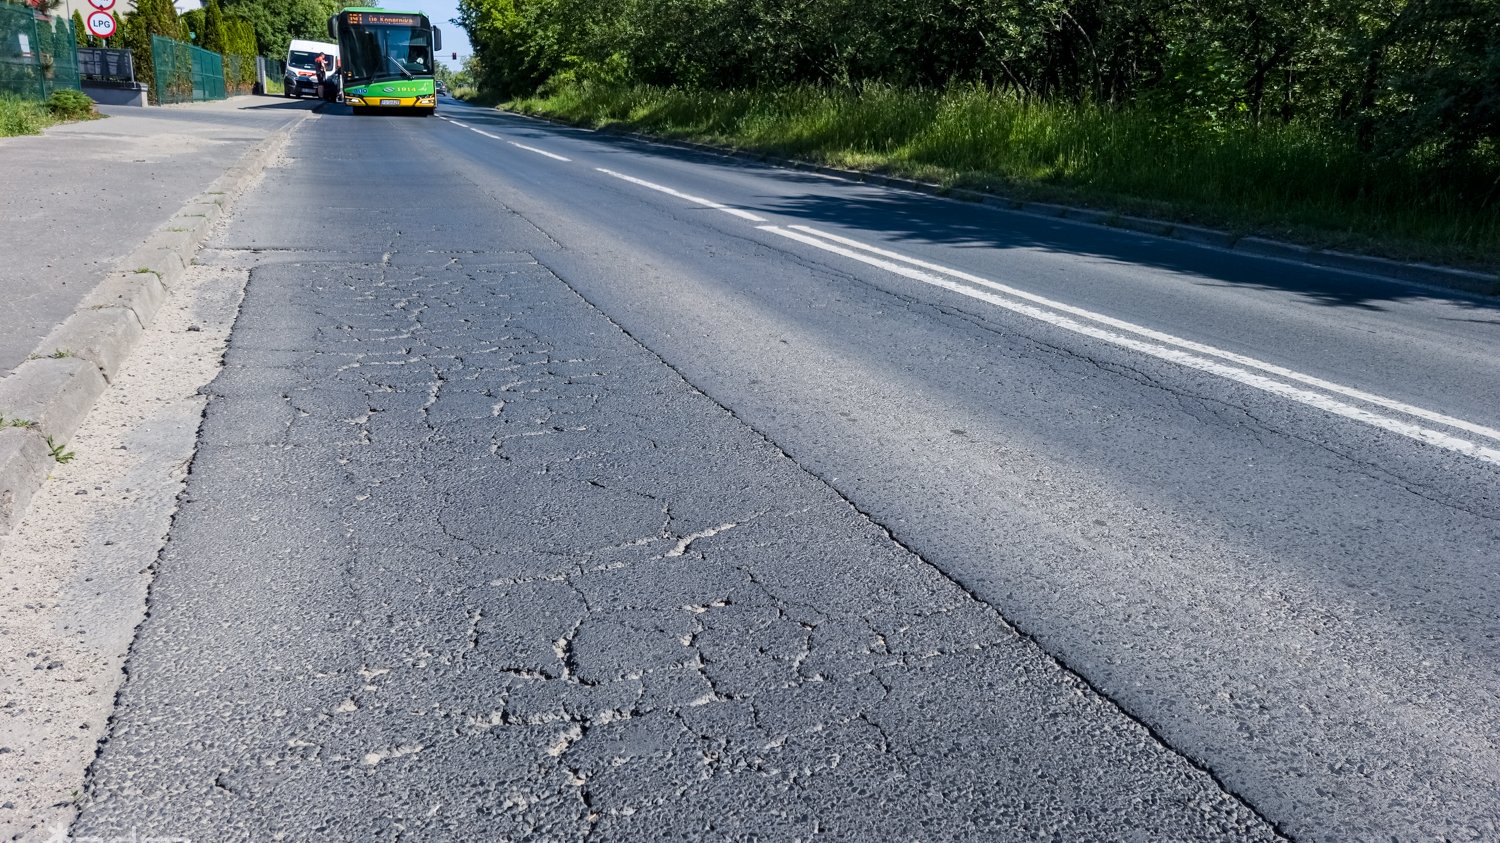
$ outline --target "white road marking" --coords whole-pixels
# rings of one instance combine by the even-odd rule
[[[597,171],[618,179],[706,207],[721,211],[752,222],[767,222],[766,219],[750,212],[735,208],[707,199],[680,192],[670,188],[603,168],[595,168]]]
[[[1184,366],[1213,374],[1329,413],[1500,466],[1500,450],[1489,447],[1375,412],[1275,380],[1263,375],[1176,348],[1146,341],[1080,322],[1056,312],[962,284],[912,265],[913,259],[887,252],[900,260],[890,260],[873,254],[876,248],[858,243],[857,250],[802,232],[767,224],[758,229],[885,270],[901,276],[985,302],[1073,332]],[[1020,292],[987,281],[983,286],[998,287],[1013,295]],[[1096,322],[1110,318],[1097,314],[1087,317]],[[1147,329],[1129,326],[1130,333],[1144,333]],[[1229,352],[1218,352],[1214,356],[1224,357]]]
[[[570,162],[570,159],[560,155],[512,141],[506,141],[510,144],[518,148],[544,156],[562,162]]]
[[[518,148],[559,161],[570,163],[572,159],[544,150],[509,140],[500,136],[438,114],[441,119],[447,120],[454,125],[465,128],[491,139],[504,141]]]
[[[851,239],[802,225],[792,225],[787,228],[817,236],[847,246],[992,289],[1002,293],[1201,354],[1208,355],[1401,413],[1498,441],[1500,437],[1499,430],[1332,382],[1253,358],[1168,334],[1054,300],[974,275],[883,249]]]

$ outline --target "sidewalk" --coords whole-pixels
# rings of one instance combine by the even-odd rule
[[[110,119],[59,126],[41,135],[0,140],[0,160],[5,172],[5,190],[0,192],[0,251],[0,353],[0,374],[15,370],[51,330],[64,321],[108,272],[189,200],[206,189],[256,143],[309,111],[316,103],[246,96],[219,102],[155,108],[101,107]]]

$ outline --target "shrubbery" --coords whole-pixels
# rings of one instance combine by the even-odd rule
[[[864,152],[879,166],[923,167],[1021,186],[1074,189],[1111,202],[1184,207],[1261,231],[1309,225],[1326,236],[1500,264],[1500,51],[1500,1],[1477,0],[460,0],[460,20],[476,50],[472,78],[485,98],[532,98],[530,107],[592,120],[625,116],[638,125],[721,134],[736,142],[763,130],[780,147],[797,150],[809,132],[823,139],[806,150],[856,157],[844,139],[885,131],[885,150]],[[1401,248],[1381,241],[1397,230],[1410,239]]]
[[[1500,257],[1500,209],[1483,201],[1486,182],[1435,190],[1449,179],[1441,161],[1367,157],[1354,138],[1305,121],[1262,124],[1234,120],[1214,131],[1186,130],[1143,106],[1108,106],[1031,98],[977,84],[921,89],[876,83],[853,86],[796,85],[778,89],[724,90],[556,79],[536,95],[510,101],[510,107],[593,125],[615,124],[661,134],[1043,200],[1088,205],[1176,221],[1205,224],[1400,257],[1486,263]]]
[[[81,92],[73,90],[58,90],[51,94],[46,103],[47,110],[58,119],[67,120],[93,119],[99,116],[96,110],[93,100]]]

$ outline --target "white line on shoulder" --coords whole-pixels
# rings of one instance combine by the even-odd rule
[[[911,265],[915,260],[889,252],[897,261],[874,255],[876,248],[862,244],[852,248],[797,230],[767,224],[758,229],[885,270],[901,276],[995,305],[1067,330],[1177,364],[1203,371],[1330,413],[1500,466],[1500,450],[1372,411],[1253,372],[1177,348],[1143,340],[1082,322],[1056,312],[952,280]],[[1124,330],[1140,334],[1148,330],[1111,319]],[[1097,314],[1085,317],[1097,322],[1110,318]],[[1225,357],[1228,353],[1214,349],[1214,356]],[[989,282],[984,286],[1003,287]],[[849,243],[858,243],[845,238],[838,238]],[[1212,347],[1195,344],[1203,350]]]
[[[721,211],[752,222],[767,222],[765,218],[749,212],[707,199],[678,191],[670,188],[603,168],[594,168],[599,172],[624,181],[678,198],[699,205]]]
[[[515,147],[562,162],[571,162],[571,159],[565,157],[554,153],[533,147],[513,141],[506,141]]]
[[[1310,386],[1484,437],[1500,441],[1499,430],[1319,378],[1267,362],[1168,334],[1054,300],[967,273],[904,255],[803,225],[792,225],[788,228],[985,287],[1050,308],[1198,353],[1215,357]]]

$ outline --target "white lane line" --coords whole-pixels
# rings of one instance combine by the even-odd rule
[[[475,127],[469,127],[471,131],[472,131],[488,138],[496,140],[505,140],[500,136]]]
[[[1066,316],[969,286],[911,266],[845,247],[802,232],[767,224],[758,229],[891,272],[895,274],[969,297],[1087,336],[1154,357],[1209,373],[1346,418],[1500,466],[1500,450],[1394,418],[1277,381],[1263,375],[1170,347],[1153,343],[1080,322]]]
[[[547,151],[509,140],[500,136],[450,118],[438,115],[442,119],[447,120],[454,125],[465,128],[491,139],[504,141],[518,148],[562,162],[571,162],[572,159]]]
[[[571,159],[565,157],[557,154],[533,147],[513,141],[506,141],[518,148],[544,156],[562,162],[571,162]]]
[[[1171,345],[1224,360],[1408,415],[1484,437],[1500,441],[1500,430],[1332,382],[1253,358],[1168,334],[1054,300],[984,278],[873,246],[862,242],[802,225],[792,225],[788,228],[897,261],[992,289],[999,292]]]
[[[675,197],[699,205],[721,211],[752,222],[768,222],[765,218],[749,212],[707,199],[680,192],[670,188],[603,168],[594,168],[599,172],[627,182]]]

